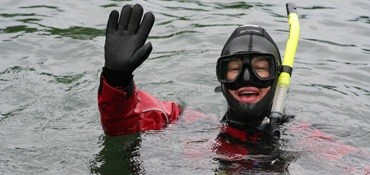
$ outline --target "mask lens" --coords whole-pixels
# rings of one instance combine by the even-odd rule
[[[237,57],[232,57],[230,58],[224,58],[219,60],[218,65],[218,77],[221,82],[233,82],[238,77],[242,70],[243,64],[243,60]]]
[[[276,74],[275,71],[274,58],[271,56],[254,56],[251,60],[251,65],[255,74],[258,78],[262,80],[267,79],[274,76]]]

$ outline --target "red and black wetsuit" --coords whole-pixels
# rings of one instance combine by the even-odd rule
[[[165,128],[168,124],[178,121],[180,114],[187,121],[195,121],[207,115],[196,111],[191,111],[184,109],[174,102],[164,101],[160,101],[151,95],[136,88],[133,81],[125,87],[118,86],[114,87],[110,86],[102,75],[98,96],[98,103],[101,116],[101,122],[105,134],[112,136],[118,136],[131,134],[151,130],[159,130]],[[250,133],[229,126],[225,124],[220,128],[220,135],[216,138],[216,142],[211,151],[219,155],[214,159],[218,159],[221,164],[238,163],[237,169],[227,170],[229,166],[224,166],[227,172],[238,172],[238,168],[245,168],[260,167],[265,165],[270,166],[274,160],[262,161],[258,162],[254,161],[246,161],[250,154],[257,155],[268,154],[274,150],[274,142],[266,142],[266,135],[261,131],[257,131]],[[307,149],[322,153],[331,159],[340,160],[342,156],[353,154],[360,154],[356,148],[339,143],[334,141],[332,137],[318,130],[313,129],[304,124],[302,124],[290,129],[295,132],[301,132],[308,133],[302,142],[302,147],[307,147]],[[256,149],[249,149],[254,147],[263,147],[267,149],[257,149],[262,152],[254,152]],[[288,162],[283,162],[280,167],[286,168],[289,163],[289,159]],[[360,170],[355,171],[366,172],[370,172],[370,169]],[[132,87],[128,91],[132,91],[132,93],[126,92],[128,87]],[[279,157],[272,157],[269,159],[274,159]],[[280,169],[279,172],[284,171]],[[347,165],[342,166],[347,167]]]

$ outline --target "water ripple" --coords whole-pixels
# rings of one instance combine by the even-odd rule
[[[46,34],[48,35],[55,35],[61,37],[69,37],[74,39],[87,40],[92,39],[99,36],[104,36],[105,34],[105,29],[99,29],[76,26],[74,26],[69,28],[63,29],[51,27],[47,27],[48,29],[44,30],[50,34]]]
[[[337,46],[346,47],[356,47],[356,45],[352,44],[341,44],[330,41],[317,39],[313,39],[305,38],[305,40],[317,42],[328,44]]]
[[[176,174],[209,174],[222,173],[219,168],[239,167],[246,171],[257,171],[263,174],[273,173],[267,168],[256,168],[251,170],[244,166],[220,163],[210,151],[209,145],[218,135],[219,119],[224,115],[227,105],[222,95],[214,93],[214,87],[219,85],[215,72],[216,61],[224,44],[235,27],[246,23],[260,25],[267,29],[283,52],[289,31],[284,3],[271,0],[259,2],[212,0],[150,0],[140,1],[146,11],[153,11],[157,18],[148,41],[153,43],[153,51],[149,59],[134,72],[138,87],[163,100],[176,101],[197,111],[209,114],[207,118],[199,122],[187,123],[180,121],[163,130],[112,138],[104,135],[101,126],[96,96],[101,68],[104,64],[104,35],[107,19],[111,10],[120,10],[125,3],[134,4],[138,2],[133,0],[87,1],[71,1],[41,0],[37,1],[1,0],[0,5],[0,56],[2,63],[0,67],[0,128],[0,167],[2,174]],[[367,164],[369,156],[349,155],[340,158],[340,163],[323,158],[322,154],[294,145],[308,133],[299,134],[289,130],[303,121],[312,127],[331,134],[339,141],[355,147],[359,150],[370,152],[369,128],[370,66],[369,62],[370,46],[368,40],[370,24],[368,10],[370,6],[367,0],[341,1],[329,0],[325,1],[301,1],[297,3],[301,26],[301,36],[286,107],[287,112],[295,115],[294,121],[284,126],[286,139],[278,153],[290,154],[289,167],[283,173],[312,174],[350,174],[341,170],[357,165]],[[270,156],[269,154],[256,154],[248,157],[254,160]],[[326,142],[320,142],[324,147]]]
[[[149,38],[155,39],[159,39],[172,38],[175,36],[177,36],[185,34],[193,33],[197,33],[197,31],[180,31],[172,34],[170,34],[163,36],[150,36]]]
[[[64,11],[60,9],[56,6],[41,5],[34,5],[30,6],[22,6],[18,8],[23,9],[21,8],[26,9],[32,9],[39,8],[54,9],[58,11],[58,12],[62,12]]]
[[[27,16],[25,17],[34,16],[40,16],[44,17],[48,15],[38,15],[34,13],[17,13],[13,14],[9,13],[1,13],[0,16],[3,17],[7,18],[20,17]]]

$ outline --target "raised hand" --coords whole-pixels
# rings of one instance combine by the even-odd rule
[[[111,12],[108,20],[106,32],[105,51],[105,67],[115,71],[119,71],[128,76],[128,75],[132,76],[132,72],[146,60],[150,54],[152,50],[152,46],[150,42],[144,45],[147,38],[154,23],[155,18],[152,12],[146,12],[142,20],[141,20],[143,13],[143,9],[141,5],[137,4],[133,6],[126,5],[122,8],[120,18],[118,11],[114,10]]]

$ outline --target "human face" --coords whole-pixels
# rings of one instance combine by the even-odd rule
[[[260,88],[266,88],[272,85],[277,76],[277,66],[276,61],[273,55],[267,54],[236,54],[231,56],[220,57],[217,62],[216,69],[217,78],[220,83],[225,84],[227,88],[232,90],[236,90],[244,86],[254,86]]]
[[[265,88],[259,88],[251,86],[246,86],[240,88],[236,90],[229,90],[230,92],[234,97],[234,98],[243,103],[253,104],[258,102],[268,93],[271,88],[271,86],[269,86]],[[251,61],[253,68],[256,72],[261,78],[266,78],[270,76],[269,65],[268,61],[264,58],[260,57],[254,57]],[[230,61],[228,65],[227,74],[227,79],[230,80],[235,79],[235,78],[239,73],[242,68],[242,63],[239,59],[234,61]]]

